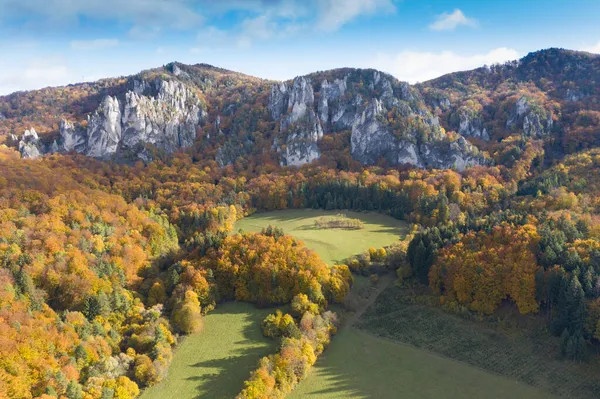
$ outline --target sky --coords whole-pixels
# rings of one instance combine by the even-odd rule
[[[376,68],[412,83],[428,80],[447,73],[517,59],[532,51],[552,47],[559,47],[600,53],[600,1],[596,0],[289,0],[0,0],[0,94],[132,74],[175,61],[191,64],[205,63],[268,79],[284,80],[316,71],[342,67]]]

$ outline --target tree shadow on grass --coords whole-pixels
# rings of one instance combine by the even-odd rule
[[[248,304],[227,304],[219,307],[213,312],[214,316],[223,315],[228,316],[238,314],[243,317],[241,334],[244,339],[228,342],[225,336],[219,344],[233,349],[225,349],[222,356],[194,363],[188,366],[198,370],[185,380],[195,381],[197,394],[194,398],[207,398],[211,399],[234,398],[243,388],[244,382],[250,376],[250,372],[257,368],[259,359],[276,351],[276,343],[263,337],[260,325],[265,316],[277,309],[260,309]]]

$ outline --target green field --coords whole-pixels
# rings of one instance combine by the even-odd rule
[[[261,321],[274,309],[259,309],[250,304],[233,302],[221,305],[205,317],[203,331],[185,338],[175,351],[174,358],[165,380],[143,392],[141,399],[162,399],[175,398],[182,399],[209,398],[214,399],[233,398],[243,389],[243,383],[249,376],[251,371],[255,369],[259,359],[268,354],[276,352],[276,341],[263,337],[260,326]]]
[[[471,398],[524,398],[539,399],[552,397],[534,388],[484,371],[466,364],[431,354],[427,352],[381,339],[353,328],[347,328],[342,330],[317,362],[307,379],[303,381],[289,397],[293,399],[316,398],[336,399],[357,398],[402,398],[406,399]]]
[[[376,298],[378,299],[360,318],[357,327],[371,335],[397,342],[402,342],[448,358],[452,358],[499,375],[530,385],[559,396],[573,398],[600,398],[600,374],[597,367],[584,364],[557,359],[559,340],[549,334],[543,322],[537,325],[534,320],[525,328],[492,322],[472,321],[449,313],[439,308],[414,302],[406,290],[391,286]]]
[[[565,385],[565,376],[555,375],[560,369],[545,357],[536,357],[535,348],[526,343],[509,342],[487,330],[482,330],[472,322],[448,314],[439,309],[400,301],[400,290],[389,285],[394,276],[383,276],[376,285],[364,277],[357,277],[350,296],[355,314],[336,307],[345,317],[345,324],[318,361],[305,381],[301,382],[290,397],[334,399],[351,398],[461,398],[552,398],[548,391],[563,394],[552,389],[551,377]],[[261,356],[276,352],[276,343],[263,337],[260,330],[260,322],[273,309],[258,309],[249,304],[229,303],[219,307],[205,318],[204,332],[186,338],[177,349],[167,379],[144,393],[141,399],[176,398],[234,398]],[[257,214],[241,220],[235,225],[235,230],[258,231],[271,224],[302,240],[330,263],[339,262],[372,246],[377,248],[392,244],[406,235],[406,224],[386,216],[372,213],[343,212],[349,217],[361,219],[366,226],[359,230],[331,229],[316,229],[313,224],[317,218],[338,213],[312,210],[291,210]],[[576,398],[585,392],[594,393],[595,383],[571,370],[566,375],[574,381],[567,385]],[[542,375],[540,380],[529,378],[534,375]]]
[[[307,209],[305,210],[286,210],[255,214],[240,220],[235,225],[234,232],[241,230],[245,232],[259,232],[269,225],[280,227],[286,233],[304,241],[305,245],[318,253],[326,263],[331,264],[344,261],[348,257],[361,253],[370,247],[380,248],[396,243],[399,239],[404,237],[407,231],[407,224],[388,216],[376,213],[341,211],[327,211]],[[349,218],[356,218],[364,222],[364,228],[356,230],[336,229],[321,229],[315,228],[314,223],[318,218],[325,216],[334,216],[339,213],[343,213]]]

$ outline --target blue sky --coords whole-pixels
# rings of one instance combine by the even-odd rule
[[[265,78],[285,79],[319,70],[348,66],[378,68],[409,82],[423,81],[450,72],[518,58],[532,51],[549,47],[561,47],[600,53],[600,0],[454,0],[450,1],[390,0],[0,0],[0,95],[16,91],[131,74],[176,60],[185,63],[207,63]]]

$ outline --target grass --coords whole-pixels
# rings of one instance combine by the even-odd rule
[[[539,399],[553,397],[544,391],[461,362],[393,340],[380,337],[356,327],[368,323],[367,318],[373,317],[371,310],[379,307],[384,303],[380,299],[387,296],[389,288],[384,290],[387,281],[393,280],[393,276],[386,276],[373,285],[367,277],[356,277],[349,297],[358,310],[355,314],[343,311],[345,322],[338,335],[333,338],[331,344],[321,356],[309,375],[289,397],[293,399],[307,398],[322,399],[346,399],[405,398],[409,399],[446,398],[454,399],[471,398],[526,398]],[[377,292],[383,291],[377,298]]]
[[[391,286],[379,296],[376,302],[362,316],[357,327],[370,334],[397,342],[401,342],[431,352],[467,363],[479,368],[544,390],[558,396],[573,398],[587,398],[600,397],[600,373],[594,372],[589,365],[566,361],[557,359],[558,347],[556,338],[550,336],[542,324],[526,329],[511,327],[502,328],[497,322],[487,324],[483,322],[469,320],[446,312],[439,308],[410,301],[406,291]],[[494,390],[504,385],[494,385]]]
[[[276,341],[263,337],[259,323],[274,309],[259,309],[250,304],[232,302],[223,304],[204,318],[204,330],[197,334],[186,337],[176,349],[173,360],[165,380],[143,392],[141,399],[161,399],[172,398],[189,399],[196,398],[227,399],[233,398],[243,389],[243,383],[249,376],[251,371],[255,369],[259,359],[268,354],[276,352]]]
[[[382,214],[343,211],[347,218],[358,219],[364,223],[364,227],[360,229],[322,229],[315,227],[315,222],[323,217],[336,216],[341,211],[327,211],[307,209],[303,210],[286,210],[255,214],[237,221],[234,231],[257,232],[270,225],[282,228],[285,233],[304,241],[305,245],[319,254],[326,263],[333,264],[341,262],[350,256],[358,254],[371,247],[379,248],[393,244],[406,235],[407,231],[407,224],[403,222]]]
[[[518,398],[539,399],[552,397],[532,387],[492,374],[471,366],[414,348],[391,342],[371,335],[353,328],[345,328],[334,338],[330,346],[317,362],[311,373],[288,398],[292,399],[321,398],[331,399],[402,398],[406,399],[471,398]]]

